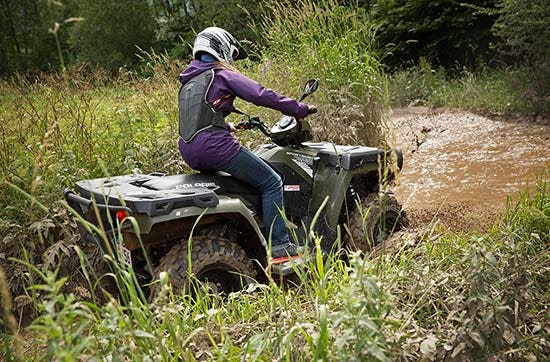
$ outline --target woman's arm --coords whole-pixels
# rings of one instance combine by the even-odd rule
[[[284,96],[272,90],[261,85],[257,82],[247,77],[240,73],[228,70],[220,70],[217,74],[223,81],[225,87],[236,96],[240,98],[256,105],[266,107],[277,110],[286,115],[293,116],[299,118],[303,118],[310,113],[310,107],[306,104]]]

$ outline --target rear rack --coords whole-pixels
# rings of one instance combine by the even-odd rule
[[[115,177],[89,180],[77,182],[75,186],[75,190],[70,197],[75,202],[86,205],[94,201],[99,205],[112,211],[116,209],[112,207],[125,207],[135,214],[145,214],[149,216],[156,216],[168,214],[174,209],[191,206],[203,208],[212,207],[218,205],[219,201],[218,197],[214,191],[205,187],[173,188],[165,190],[155,190],[141,186],[145,181],[164,177],[156,175],[125,175]]]

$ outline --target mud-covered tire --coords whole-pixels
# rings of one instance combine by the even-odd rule
[[[348,233],[344,239],[346,247],[352,250],[360,250],[364,252],[368,252],[382,247],[387,239],[395,232],[407,227],[410,224],[405,212],[399,202],[392,196],[385,194],[380,194],[374,193],[368,195],[360,201],[359,210],[356,205],[349,218]]]
[[[224,294],[240,290],[246,285],[253,281],[256,276],[256,271],[251,260],[240,246],[234,242],[220,237],[194,236],[192,242],[191,257],[192,273],[199,281],[208,283],[209,288],[218,293]],[[164,272],[168,273],[168,280],[176,294],[189,293],[190,279],[188,273],[188,247],[187,240],[182,240],[169,251],[161,260],[155,271],[155,280],[159,279],[160,273]],[[151,298],[157,294],[159,286],[155,284],[151,291]]]

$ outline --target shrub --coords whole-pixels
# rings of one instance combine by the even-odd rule
[[[537,108],[550,108],[550,21],[550,8],[547,1],[543,0],[528,1],[524,0],[499,0],[497,13],[498,17],[492,30],[502,41],[496,44],[502,53],[512,56],[513,61],[524,63],[530,67],[529,80],[530,86],[524,93],[525,98]]]

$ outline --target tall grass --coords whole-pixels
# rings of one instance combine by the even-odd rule
[[[270,6],[270,17],[264,19],[262,25],[267,46],[262,52],[262,62],[256,65],[255,77],[261,82],[269,84],[291,95],[303,84],[305,78],[318,78],[321,83],[320,90],[310,102],[317,103],[320,109],[319,114],[312,117],[312,124],[316,138],[343,144],[356,144],[381,145],[385,143],[387,138],[387,120],[385,116],[387,104],[387,93],[381,67],[376,57],[376,53],[372,45],[374,41],[374,27],[363,8],[356,5],[343,6],[337,0],[326,0],[316,1],[308,0],[288,1],[272,2]]]
[[[86,360],[106,357],[115,360],[361,360],[385,361],[401,359],[410,360],[543,360],[550,351],[547,308],[550,301],[547,288],[549,272],[550,198],[545,181],[538,181],[535,194],[523,193],[516,204],[509,204],[506,215],[490,234],[461,234],[433,232],[423,236],[405,239],[395,248],[377,257],[355,254],[348,255],[346,262],[336,254],[326,258],[314,257],[306,264],[296,268],[296,277],[286,283],[251,284],[246,290],[223,297],[213,294],[207,289],[199,289],[194,298],[173,295],[165,283],[152,304],[144,303],[130,268],[121,264],[115,271],[122,281],[121,286],[129,297],[123,305],[113,299],[102,305],[63,291],[64,278],[60,278],[57,271],[43,271],[23,261],[34,283],[31,290],[40,293],[42,297],[35,300],[38,317],[30,327],[35,344],[44,348],[40,351],[32,350],[25,355],[26,359]],[[5,356],[14,355],[14,349],[8,344]],[[82,270],[87,270],[87,263],[81,263]]]
[[[155,76],[145,79],[126,74],[114,79],[98,71],[85,68],[67,70],[66,76],[45,73],[34,79],[17,78],[0,81],[0,111],[2,118],[0,125],[0,234],[0,254],[6,258],[10,256],[20,257],[23,245],[37,258],[48,255],[47,249],[57,244],[57,250],[51,249],[51,253],[61,252],[58,242],[72,243],[70,232],[64,235],[59,232],[70,221],[59,202],[64,188],[78,180],[108,175],[130,173],[135,170],[146,172],[180,172],[186,168],[177,152],[176,142],[177,136],[175,95],[178,88],[176,78],[178,65],[166,61]],[[31,206],[33,202],[22,196],[19,189],[29,193],[38,201],[49,206],[51,214]]]

